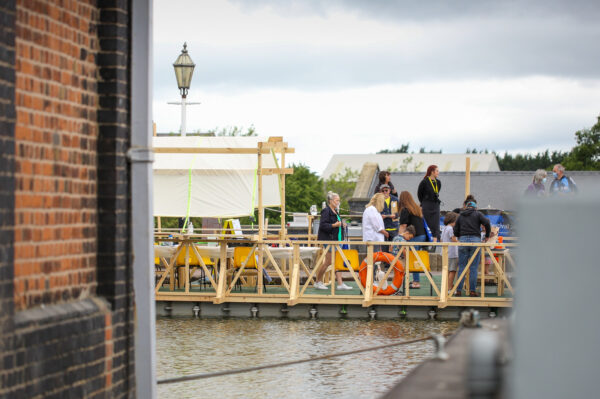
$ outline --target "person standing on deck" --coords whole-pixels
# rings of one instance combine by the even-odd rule
[[[379,193],[382,185],[386,184],[389,186],[391,195],[398,196],[398,194],[394,186],[391,182],[391,175],[389,171],[381,171],[378,176],[379,182],[376,186],[375,189],[374,194]]]
[[[481,234],[481,227],[483,224],[485,231],[485,237],[482,241],[486,242],[491,233],[491,225],[489,219],[484,216],[481,212],[477,211],[477,202],[473,196],[469,194],[464,204],[465,208],[461,212],[454,226],[454,234],[460,243],[478,243],[482,242]],[[457,275],[461,276],[469,261],[478,248],[474,246],[460,246],[458,251],[459,265]],[[478,296],[476,291],[477,275],[480,262],[480,253],[478,251],[469,268],[469,274],[470,296],[474,297]],[[458,284],[455,296],[462,296],[463,277]]]
[[[560,164],[556,164],[553,169],[553,173],[554,179],[552,183],[549,190],[551,195],[577,193],[577,186],[572,178],[565,175],[565,168]]]
[[[338,194],[330,191],[327,194],[327,206],[323,209],[321,213],[318,234],[318,241],[344,241],[344,231],[346,227],[346,223],[341,220],[339,213],[340,198]],[[316,281],[313,288],[324,290],[329,289],[323,282],[323,276],[328,267],[332,262],[332,255],[330,249],[325,256],[324,262],[318,269],[316,273]],[[342,271],[336,271],[337,290],[351,290],[351,287],[342,282]]]
[[[373,241],[378,242],[384,241],[390,234],[386,231],[381,212],[384,207],[384,194],[380,193],[376,193],[365,207],[366,208],[363,214],[362,228],[363,242]],[[377,252],[381,251],[381,245],[373,245],[373,252]]]
[[[438,178],[439,174],[439,168],[435,165],[430,165],[427,169],[426,175],[419,184],[417,192],[417,196],[422,208],[423,215],[431,231],[434,242],[440,240],[440,203],[439,194],[441,190],[441,183]]]
[[[388,241],[392,241],[398,234],[399,220],[398,199],[395,195],[390,195],[391,188],[386,184],[382,184],[380,188],[381,192],[384,196],[384,207],[381,213],[383,220],[385,228],[389,235],[385,240]],[[391,253],[391,246],[389,251]]]
[[[403,233],[408,226],[413,226],[416,234],[411,241],[418,242],[424,242],[426,238],[426,234],[423,219],[422,209],[417,205],[412,196],[408,191],[402,191],[399,196],[400,216],[400,221],[399,232]],[[420,274],[417,272],[413,272],[413,282],[409,284],[411,289],[420,289]],[[416,245],[414,250],[421,250],[420,246]]]

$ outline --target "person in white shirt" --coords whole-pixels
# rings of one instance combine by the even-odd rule
[[[371,241],[380,242],[385,241],[385,239],[390,234],[386,231],[381,213],[384,207],[385,196],[381,193],[376,193],[371,199],[363,213],[362,225],[363,241]],[[381,251],[381,245],[374,245],[374,252],[378,252]]]

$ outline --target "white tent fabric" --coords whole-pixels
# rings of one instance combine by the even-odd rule
[[[154,169],[154,216],[184,217],[188,215],[195,217],[239,217],[253,214],[254,208],[258,208],[258,179],[256,174],[258,159],[257,154],[201,154],[179,153],[155,153]],[[178,147],[183,148],[249,148],[256,149],[258,142],[268,140],[258,137],[153,137],[154,148]],[[263,206],[276,207],[281,206],[278,175],[263,176]],[[277,164],[272,154],[262,154],[262,168],[276,168]]]

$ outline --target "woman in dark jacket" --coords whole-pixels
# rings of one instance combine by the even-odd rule
[[[322,210],[319,224],[318,237],[318,241],[343,241],[346,223],[342,221],[338,211],[340,200],[339,195],[330,191],[327,195],[327,206]],[[323,282],[323,276],[327,268],[332,262],[332,255],[330,250],[326,255],[323,263],[316,272],[316,280],[314,287],[318,289],[329,289]],[[351,290],[351,287],[343,283],[341,271],[336,271],[336,278],[338,283],[337,290]]]
[[[400,217],[399,224],[400,222],[399,230],[400,234],[404,232],[408,226],[412,225],[415,229],[415,236],[409,241],[420,242],[424,242],[425,240],[426,234],[424,226],[422,209],[417,205],[412,196],[408,191],[402,191],[399,197]],[[413,281],[410,285],[410,288],[416,289],[420,289],[420,274],[415,272],[413,275]],[[415,246],[415,250],[419,250],[421,246]]]
[[[426,175],[420,183],[418,187],[417,194],[423,213],[423,215],[431,231],[434,241],[439,241],[440,237],[440,204],[439,193],[441,189],[441,182],[437,178],[439,174],[439,168],[435,165],[430,165],[427,169]]]

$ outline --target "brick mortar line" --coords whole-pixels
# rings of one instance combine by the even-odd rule
[[[59,88],[65,87],[65,85],[53,80],[48,81],[35,75],[30,75],[23,72],[17,72],[16,81],[20,78],[30,78],[33,80],[43,82],[48,85],[55,86]],[[67,100],[58,99],[54,96],[48,95],[41,93],[29,90],[23,89],[19,89],[28,96],[37,98],[50,99],[57,101],[70,103],[77,104],[81,104],[78,102]],[[82,89],[81,87],[70,85],[66,89],[71,90],[77,94],[93,94],[98,97],[102,96],[96,91],[98,90]],[[88,80],[92,80],[96,81],[96,76],[90,76]],[[64,71],[66,70],[60,69],[58,71]]]
[[[79,12],[79,10],[73,11],[63,6],[63,7],[56,5],[52,5],[52,7],[63,11],[73,17],[80,19],[87,19],[92,20],[91,16],[94,16],[94,11],[98,11],[97,16],[99,22],[100,18],[100,8],[94,5],[83,3],[79,1],[75,1],[77,7],[81,6],[82,7],[87,8],[90,13],[90,17],[82,16]],[[14,19],[18,20],[20,13],[26,20],[29,15],[41,17],[40,18],[44,19],[48,19],[52,21],[56,21],[61,24],[64,24],[72,29],[78,29],[72,27],[66,22],[62,21],[59,19],[52,18],[48,15],[23,6],[18,9],[14,14],[16,18]]]

